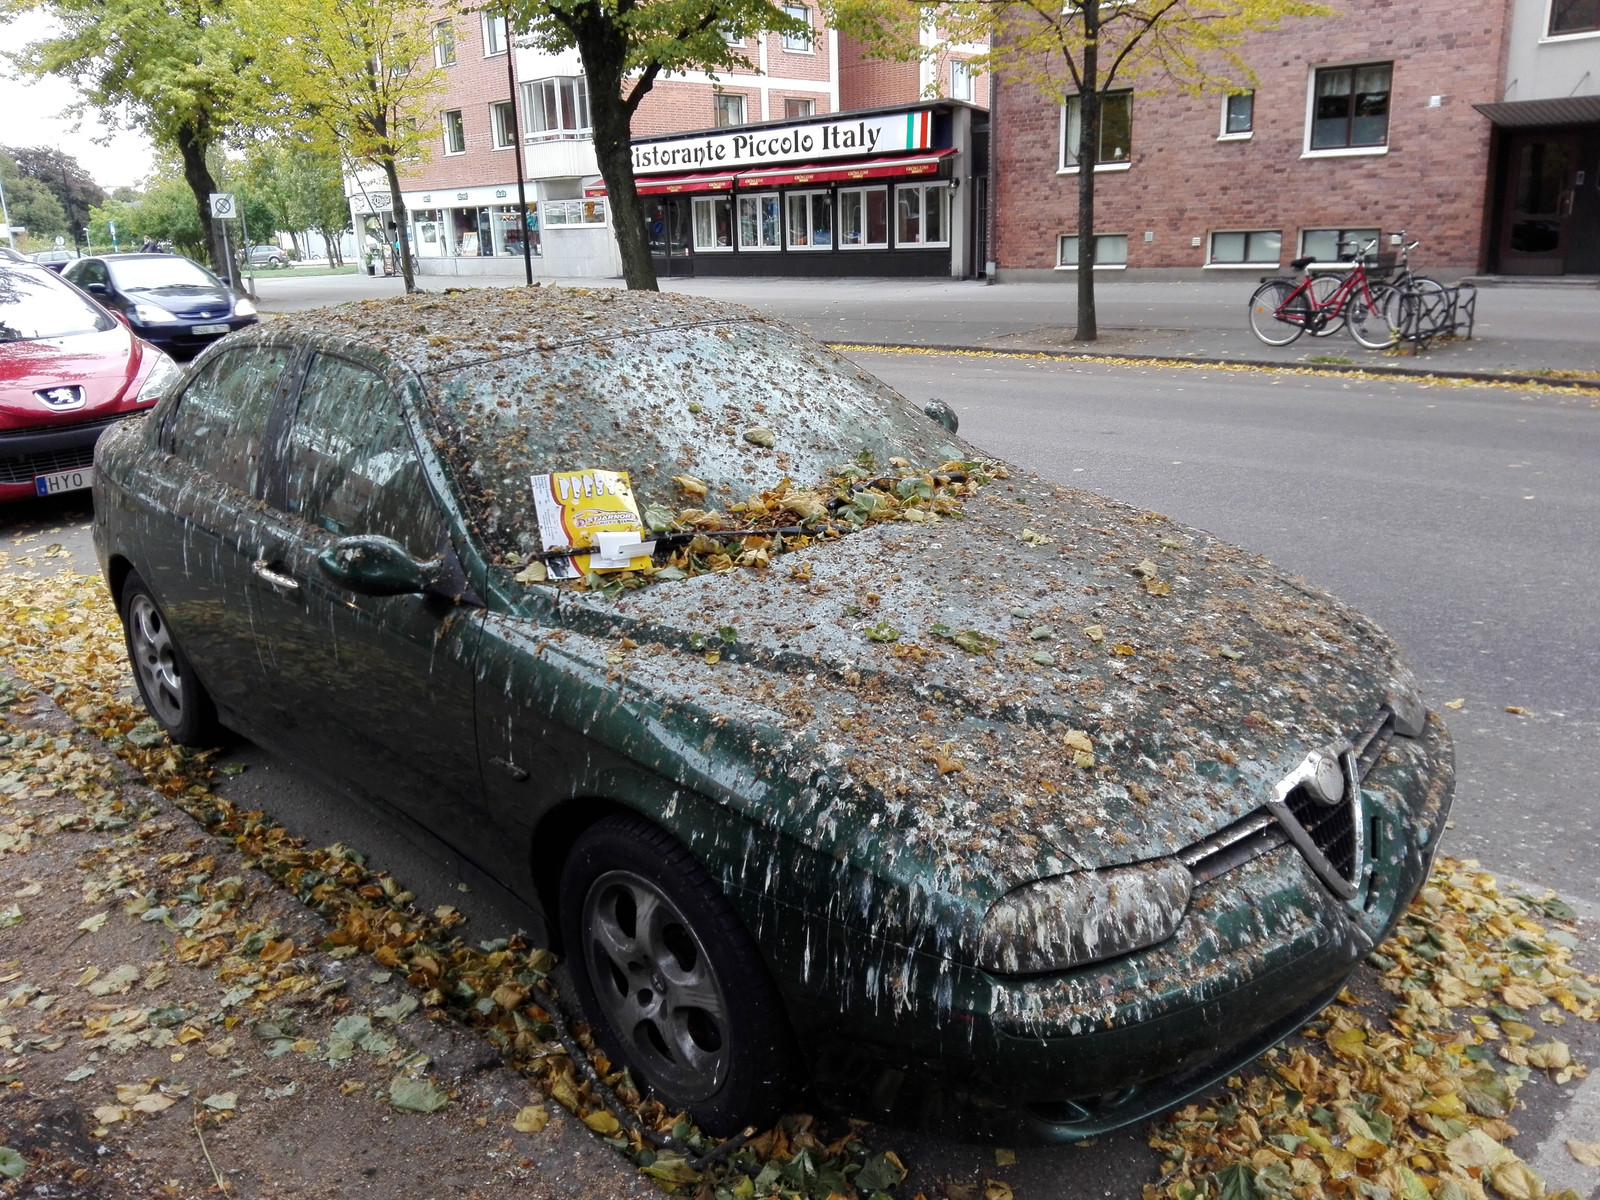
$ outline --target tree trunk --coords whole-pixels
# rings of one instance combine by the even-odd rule
[[[200,133],[186,126],[178,132],[177,141],[185,180],[194,197],[202,228],[206,231],[206,244],[213,269],[231,284],[233,280],[232,264],[228,260],[220,219],[213,219],[210,212],[210,195],[219,189],[206,161],[209,146]]]
[[[1085,0],[1082,7],[1085,38],[1082,63],[1080,103],[1080,136],[1077,150],[1078,166],[1078,260],[1076,341],[1095,341],[1098,337],[1094,282],[1095,243],[1094,200],[1095,167],[1099,155],[1102,101],[1098,78],[1099,0]]]
[[[597,162],[606,186],[612,226],[618,243],[626,286],[631,290],[659,290],[632,165],[631,148],[631,115],[622,97],[621,55],[616,55],[616,66],[599,60],[603,52],[579,45],[590,86],[590,111]]]
[[[392,213],[398,245],[397,255],[406,290],[409,295],[420,290],[416,284],[412,267],[408,222],[395,161],[392,156],[384,159],[382,165],[389,185],[392,202]]]

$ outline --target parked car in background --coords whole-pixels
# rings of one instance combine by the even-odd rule
[[[825,346],[744,309],[683,295],[548,288],[415,296],[294,314],[210,348],[150,419],[102,440],[97,457],[94,539],[147,709],[177,742],[208,744],[221,721],[345,792],[424,827],[519,902],[533,936],[564,951],[595,1037],[640,1088],[719,1135],[768,1121],[801,1082],[847,1113],[1017,1141],[1080,1139],[1165,1110],[1304,1026],[1390,930],[1426,877],[1453,795],[1451,743],[1390,638],[1339,600],[1208,534],[992,461],[957,436],[948,406],[917,407]],[[609,534],[612,574],[584,571],[570,550],[613,519],[627,496],[645,525]]]
[[[168,355],[134,335],[127,325],[73,287],[42,267],[0,259],[0,502],[89,488],[95,442],[112,425],[152,406],[179,378],[182,372]]]
[[[27,262],[31,261],[28,257],[17,251],[7,246],[0,246],[0,260],[11,262]]]
[[[279,246],[262,244],[249,247],[248,263],[253,267],[266,267],[276,269],[287,267],[290,261],[288,253]]]
[[[65,249],[49,249],[31,254],[32,261],[53,271],[61,272],[68,263],[78,260],[81,256],[78,251]]]
[[[257,322],[257,309],[249,299],[238,295],[206,268],[181,255],[130,253],[81,258],[65,269],[63,276],[124,317],[135,332],[182,361],[232,331]]]

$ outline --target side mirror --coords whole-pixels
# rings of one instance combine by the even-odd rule
[[[318,565],[324,575],[341,586],[360,595],[388,596],[421,593],[438,583],[442,568],[442,560],[418,562],[400,544],[389,538],[375,535],[358,535],[340,539],[318,556]]]
[[[927,416],[953,434],[958,432],[959,420],[957,415],[949,404],[941,400],[932,400],[925,405],[923,410]]]
[[[109,295],[109,288],[104,282],[93,281],[83,285],[85,291],[91,294],[102,296]]]

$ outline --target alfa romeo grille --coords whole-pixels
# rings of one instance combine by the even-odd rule
[[[1327,808],[1302,787],[1295,787],[1283,801],[1294,819],[1298,823],[1341,879],[1354,883],[1358,880],[1358,842],[1353,807],[1348,801]]]

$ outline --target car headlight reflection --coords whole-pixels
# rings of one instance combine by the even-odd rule
[[[132,309],[133,319],[144,324],[160,324],[176,322],[179,318],[169,311],[157,305],[148,303],[136,303]]]
[[[248,299],[241,298],[237,300],[234,306],[234,315],[238,317],[255,316],[258,312],[256,306]]]
[[[1191,873],[1182,864],[1166,861],[1060,876],[1025,885],[1005,895],[992,906],[983,922],[978,955],[980,967],[997,973],[1025,975],[1056,971],[1123,954],[1164,941],[1174,933],[1186,910],[1193,885]]]
[[[167,392],[182,376],[182,370],[173,359],[163,352],[152,348],[144,352],[153,357],[154,362],[139,391],[137,398],[138,403],[153,403],[163,397]]]

